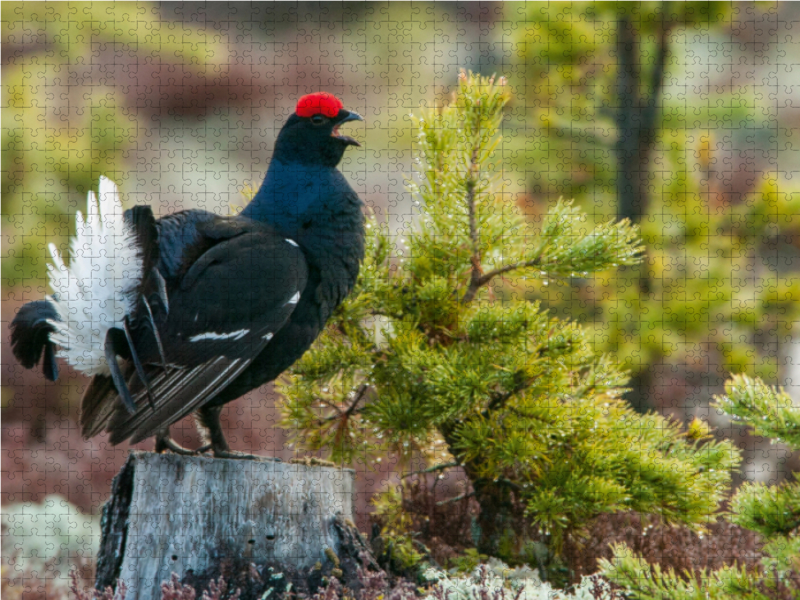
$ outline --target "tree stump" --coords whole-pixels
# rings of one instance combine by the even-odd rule
[[[354,509],[354,470],[270,461],[216,459],[134,451],[113,482],[111,497],[103,508],[101,546],[97,562],[96,589],[115,588],[119,579],[127,586],[126,600],[161,600],[161,585],[176,573],[184,584],[195,586],[198,599],[210,580],[223,576],[231,589],[242,589],[242,598],[259,598],[271,588],[277,596],[291,583],[293,591],[312,593],[332,574],[354,590],[358,589],[357,567],[378,568],[352,521]]]

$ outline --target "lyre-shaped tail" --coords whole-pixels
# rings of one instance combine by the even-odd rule
[[[48,321],[53,329],[48,338],[59,347],[58,354],[76,369],[88,375],[109,374],[104,347],[109,328],[122,328],[125,316],[133,312],[142,275],[142,257],[134,231],[124,218],[117,187],[110,179],[100,177],[98,198],[90,191],[88,198],[86,219],[79,211],[76,215],[76,236],[71,240],[69,266],[65,265],[57,248],[50,243],[53,264],[48,265],[50,285],[54,293],[47,299],[55,309],[56,317]]]

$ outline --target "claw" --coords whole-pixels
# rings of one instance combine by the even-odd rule
[[[210,407],[206,406],[200,408],[197,415],[198,419],[198,424],[204,437],[210,442],[206,447],[210,449],[215,458],[249,460],[282,462],[279,458],[265,457],[234,451],[231,450],[226,440],[221,427],[220,420],[220,413],[221,407]]]
[[[156,437],[155,452],[158,453],[162,453],[168,450],[174,453],[185,456],[194,456],[200,453],[202,449],[195,450],[191,450],[183,447],[178,444],[170,437],[168,429],[166,431]]]
[[[248,460],[265,461],[282,462],[281,458],[273,457],[260,456],[229,450],[216,449],[211,447],[214,458],[233,459]]]

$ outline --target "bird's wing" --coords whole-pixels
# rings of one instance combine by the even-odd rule
[[[153,435],[163,428],[181,419],[207,402],[233,381],[249,365],[253,358],[231,358],[220,355],[195,367],[176,369],[171,372],[160,369],[151,382],[154,399],[152,408],[148,402],[146,388],[132,384],[132,388],[139,387],[142,391],[134,396],[137,401],[137,412],[132,415],[122,407],[117,408],[112,415],[107,428],[111,435],[111,444],[117,444],[131,437],[131,443],[137,443]]]
[[[112,444],[131,438],[134,443],[148,437],[205,404],[238,377],[288,319],[295,308],[307,282],[308,271],[304,256],[297,244],[265,228],[232,228],[227,223],[223,233],[210,226],[203,236],[204,245],[210,240],[217,242],[200,255],[183,274],[179,281],[169,286],[169,314],[158,325],[168,364],[166,369],[154,355],[145,366],[150,392],[134,371],[130,373],[129,386],[137,407],[135,414],[127,413],[116,395],[101,402],[114,401],[115,407],[112,413],[104,415],[101,423],[84,424],[84,431],[90,434],[104,428],[111,433]],[[102,415],[105,411],[94,409],[95,414]]]

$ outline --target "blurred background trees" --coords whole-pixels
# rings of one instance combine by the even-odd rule
[[[158,214],[195,206],[228,214],[243,202],[242,190],[260,184],[278,130],[301,94],[327,89],[366,117],[365,130],[354,130],[364,148],[348,154],[343,170],[381,221],[400,236],[420,215],[405,187],[405,175],[414,172],[412,111],[450,96],[460,68],[507,77],[514,98],[502,125],[503,191],[535,226],[558,198],[573,199],[593,225],[622,214],[638,220],[647,252],[643,265],[603,274],[536,281],[507,278],[497,295],[540,301],[557,316],[574,318],[592,331],[597,352],[611,352],[632,377],[627,399],[639,410],[655,409],[685,422],[701,416],[737,439],[745,454],[743,479],[782,479],[791,456],[780,446],[767,447],[768,461],[755,462],[757,438],[748,437],[707,405],[731,371],[758,375],[794,394],[799,375],[794,325],[798,303],[797,156],[799,111],[793,98],[798,40],[790,29],[800,10],[795,4],[705,3],[305,3],[2,3],[3,82],[2,139],[3,503],[37,501],[56,492],[88,513],[96,513],[128,448],[110,448],[102,438],[85,443],[75,429],[77,401],[86,382],[67,370],[58,385],[44,383],[37,373],[22,372],[9,353],[7,325],[22,302],[45,295],[46,243],[65,244],[88,191],[103,173],[119,184],[126,206],[151,203]],[[268,387],[234,403],[224,413],[234,448],[292,457],[277,423],[274,392]],[[385,459],[376,474],[361,477],[359,507],[364,516],[371,493],[398,479],[393,459]],[[185,445],[198,443],[189,419],[175,433]]]
[[[555,195],[573,197],[600,219],[615,214],[641,224],[648,255],[642,266],[592,283],[577,278],[554,288],[527,292],[596,327],[598,346],[616,353],[632,374],[628,398],[638,409],[657,408],[687,419],[699,399],[720,386],[727,372],[751,371],[773,381],[789,357],[791,333],[796,316],[797,199],[786,171],[791,124],[780,125],[775,94],[766,95],[755,77],[747,76],[733,63],[746,64],[746,44],[732,45],[718,24],[727,23],[727,32],[745,36],[762,55],[769,52],[771,35],[780,28],[763,10],[741,4],[738,11],[727,3],[600,3],[586,5],[569,3],[547,9],[531,4],[524,32],[527,82],[533,84],[527,97],[534,130],[526,140],[524,156],[535,160],[526,202],[534,215]]]

